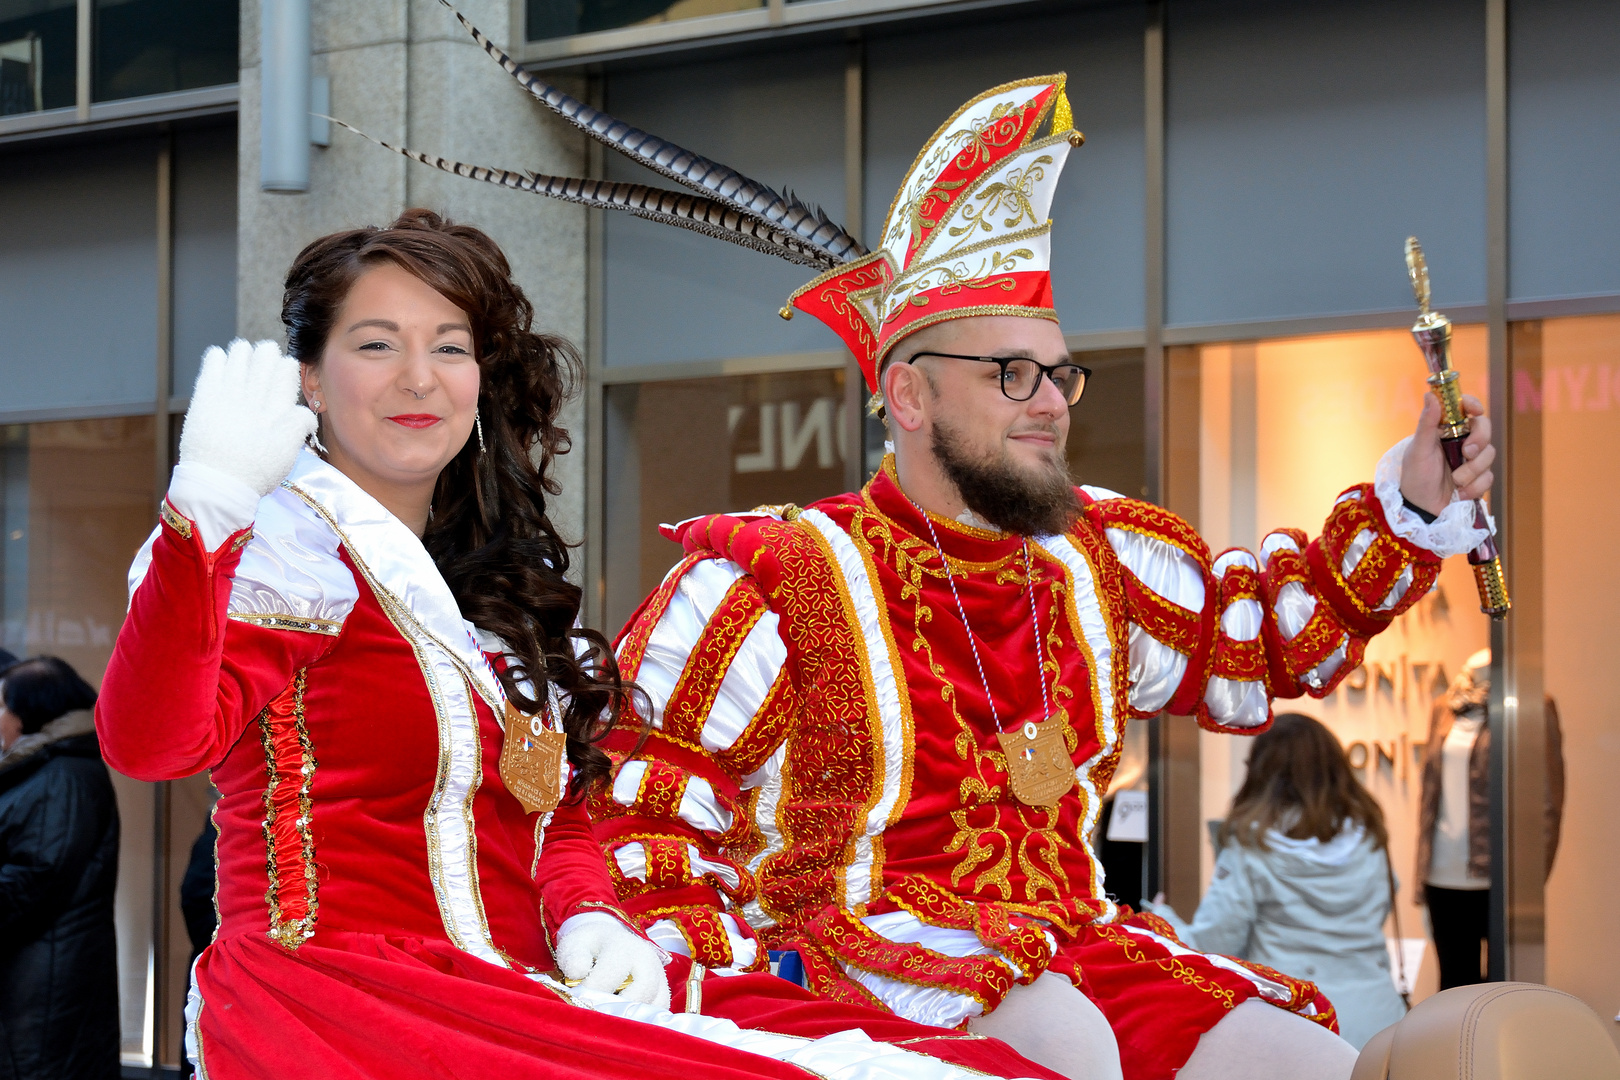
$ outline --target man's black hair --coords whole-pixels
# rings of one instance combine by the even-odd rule
[[[64,660],[51,656],[41,656],[13,663],[0,672],[0,699],[8,710],[21,721],[24,735],[36,733],[46,724],[70,712],[93,708],[97,699],[96,691]]]

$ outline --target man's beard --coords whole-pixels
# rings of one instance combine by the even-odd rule
[[[931,447],[947,477],[953,482],[965,504],[974,514],[1005,531],[1028,536],[1059,534],[1067,532],[1079,515],[1082,508],[1066,466],[1060,460],[1032,471],[1015,465],[1005,449],[980,457],[971,456],[954,429],[936,420],[931,437]]]

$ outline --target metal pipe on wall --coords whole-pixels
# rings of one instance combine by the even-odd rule
[[[261,11],[261,92],[260,105],[261,147],[260,171],[262,191],[274,193],[303,193],[309,190],[311,122],[310,117],[311,61],[311,17],[309,0],[263,0]]]

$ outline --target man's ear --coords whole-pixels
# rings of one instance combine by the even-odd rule
[[[927,406],[931,396],[925,375],[911,363],[891,362],[883,372],[881,385],[889,418],[903,430],[914,433],[925,424],[928,414]]]

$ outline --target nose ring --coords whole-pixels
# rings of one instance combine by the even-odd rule
[[[419,393],[413,389],[407,387],[407,389],[417,400],[421,400],[425,399],[426,394]]]

